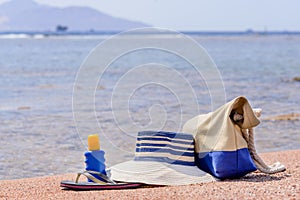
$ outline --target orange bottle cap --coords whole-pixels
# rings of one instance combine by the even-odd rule
[[[89,151],[101,150],[100,149],[100,145],[99,138],[98,134],[91,134],[93,135],[89,135],[88,138],[88,147]]]

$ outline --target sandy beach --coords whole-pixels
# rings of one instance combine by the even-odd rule
[[[67,174],[23,179],[9,180],[4,180],[0,181],[0,199],[88,199],[194,199],[198,197],[206,199],[300,199],[300,150],[291,150],[289,151],[266,153],[261,154],[262,158],[268,163],[279,161],[284,164],[288,169],[284,172],[273,175],[267,175],[256,172],[250,174],[240,179],[200,184],[182,186],[162,187],[131,189],[126,190],[78,191],[65,190],[60,187],[60,180],[74,180],[77,174]]]
[[[300,1],[292,0],[263,2],[256,0],[244,2],[240,1],[183,1],[88,1],[76,0],[68,1],[34,0],[0,0],[0,200],[39,199],[153,199],[161,200],[170,199],[242,199],[300,199],[300,22]],[[157,186],[135,183],[128,189],[76,191],[61,187],[63,181],[75,182],[78,173],[90,169],[101,171],[89,156],[93,150],[96,156],[101,151],[101,163],[115,181],[130,181],[131,175],[138,179],[132,181],[166,185],[174,182],[173,186]],[[218,177],[234,177],[242,168],[251,171],[256,169],[251,163],[243,161],[249,158],[246,146],[251,154],[258,170],[238,179],[228,179],[220,181],[202,183],[193,179],[203,178],[195,165],[195,154],[199,156],[198,166],[205,170],[216,169],[214,175]],[[89,135],[98,134],[97,148],[91,148]],[[93,177],[84,175],[79,180],[85,187]],[[250,108],[261,110],[258,123]],[[158,164],[167,164],[173,171],[156,168]],[[258,152],[268,166],[274,164],[270,169],[256,156],[254,151]],[[161,162],[143,166],[140,160]],[[138,162],[121,165],[116,165],[133,159]],[[227,104],[238,97],[246,97],[232,104]],[[160,133],[153,135],[151,131],[173,132],[169,134]],[[276,174],[265,174],[260,171],[266,172],[284,171]],[[206,166],[202,161],[213,161]],[[146,181],[147,172],[152,180]],[[126,166],[134,168],[132,174]],[[121,183],[118,188],[129,186]],[[193,134],[184,137],[181,133]]]

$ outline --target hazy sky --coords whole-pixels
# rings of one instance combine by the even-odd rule
[[[159,27],[169,28],[177,30],[245,30],[250,28],[256,30],[300,30],[300,0],[35,0],[39,3],[62,7],[74,5],[89,6],[111,15],[128,19],[141,21]],[[0,0],[1,3],[9,0]]]

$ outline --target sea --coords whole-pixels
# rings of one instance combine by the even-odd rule
[[[87,149],[86,141],[89,134],[100,134],[100,147],[106,154],[106,167],[133,158],[135,149],[135,137],[138,131],[151,130],[162,130],[180,132],[183,125],[190,118],[213,111],[223,104],[239,96],[245,96],[253,108],[262,108],[261,122],[255,129],[255,142],[258,153],[300,149],[300,118],[293,120],[271,120],[278,115],[300,114],[300,82],[294,79],[300,76],[300,34],[255,34],[221,33],[189,33],[178,34],[172,33],[119,35],[109,34],[20,34],[0,34],[0,179],[15,179],[56,174],[73,173],[84,170],[85,164],[84,153]],[[199,63],[190,63],[190,59]]]

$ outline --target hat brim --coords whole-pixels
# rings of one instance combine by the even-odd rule
[[[185,185],[199,183],[216,181],[217,179],[213,177],[209,174],[201,170],[195,166],[189,166],[173,164],[163,163],[165,162],[141,161],[133,161],[135,160],[125,162],[115,165],[110,168],[111,172],[111,178],[116,181],[142,183],[153,185]]]

